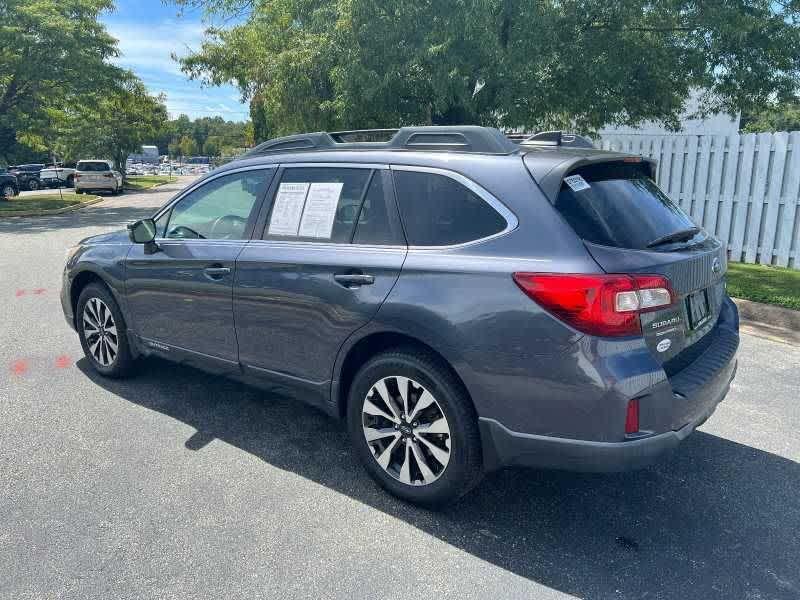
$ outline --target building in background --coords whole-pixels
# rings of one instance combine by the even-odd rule
[[[157,164],[160,162],[160,158],[157,146],[153,145],[143,145],[141,148],[141,153],[129,155],[128,162],[135,163],[146,163]]]
[[[698,112],[701,94],[699,91],[693,91],[687,100],[680,121],[681,129],[677,132],[666,129],[663,125],[655,122],[643,122],[636,127],[618,126],[609,126],[601,128],[598,132],[600,138],[621,135],[642,135],[646,136],[661,135],[734,135],[739,133],[741,118],[741,114],[731,115],[723,113],[718,113],[699,118],[692,117]]]

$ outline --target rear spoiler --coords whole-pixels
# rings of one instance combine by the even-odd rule
[[[541,153],[536,155],[536,161],[525,160],[526,167],[551,203],[555,203],[565,177],[575,170],[581,167],[601,163],[620,162],[641,163],[649,167],[649,175],[654,180],[656,175],[658,160],[647,157],[610,152],[599,152],[580,156],[566,158],[562,155],[552,157],[557,160],[543,161]]]

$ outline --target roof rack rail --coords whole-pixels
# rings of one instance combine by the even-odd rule
[[[306,133],[276,138],[259,144],[244,156],[249,157],[275,153],[288,153],[321,150],[343,150],[362,149],[452,151],[459,152],[493,154],[510,154],[518,150],[518,146],[510,141],[497,129],[478,126],[413,126],[396,129],[380,129]],[[392,136],[386,141],[373,141],[389,134]]]
[[[543,146],[562,147],[585,148],[594,148],[594,144],[586,137],[573,133],[566,133],[562,131],[548,131],[534,134],[522,140],[519,144],[525,146]]]

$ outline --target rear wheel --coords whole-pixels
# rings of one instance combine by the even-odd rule
[[[71,175],[67,177],[66,182],[66,186],[69,188],[73,188],[74,186],[74,176]]]
[[[39,190],[40,186],[40,184],[38,180],[34,179],[29,179],[31,180],[28,180],[27,186],[31,191],[35,191]]]
[[[82,347],[94,370],[107,377],[117,378],[125,376],[131,372],[134,361],[128,343],[126,325],[119,307],[108,288],[99,283],[91,283],[82,290],[76,308],[76,322]]]
[[[84,191],[80,189],[75,189],[75,193],[80,195],[84,193]]]
[[[465,494],[479,481],[481,474],[481,449],[476,416],[466,392],[450,371],[435,357],[414,348],[408,347],[382,353],[366,363],[356,375],[351,386],[348,405],[348,430],[356,451],[369,474],[390,493],[416,504],[434,507],[453,501]]]

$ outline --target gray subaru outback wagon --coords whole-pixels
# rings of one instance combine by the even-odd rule
[[[513,465],[588,471],[614,471],[645,466],[672,448],[706,420],[726,394],[736,370],[738,314],[725,289],[726,251],[720,242],[695,225],[653,182],[656,163],[641,157],[596,150],[558,135],[513,143],[496,130],[478,127],[407,127],[387,134],[388,141],[352,141],[369,137],[363,132],[301,134],[264,142],[241,159],[216,170],[187,187],[154,214],[123,231],[87,238],[69,252],[61,299],[67,320],[76,330],[91,366],[106,377],[129,375],[138,356],[154,355],[253,383],[292,389],[295,397],[345,421],[356,453],[372,477],[390,493],[419,504],[435,505],[454,500],[472,488],[486,471]]]

